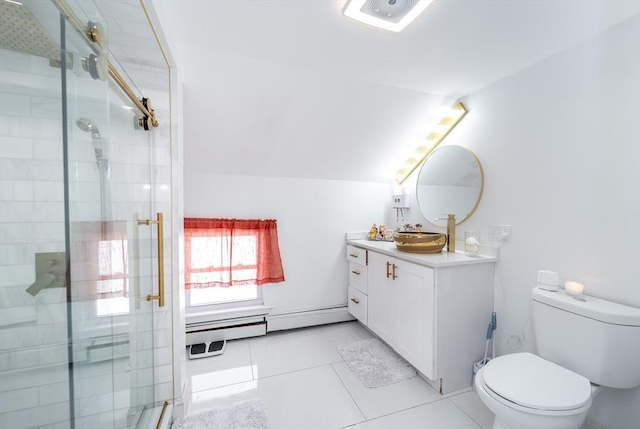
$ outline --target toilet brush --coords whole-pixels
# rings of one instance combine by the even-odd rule
[[[484,356],[482,360],[474,363],[473,368],[473,373],[475,374],[485,365],[489,362],[490,358],[488,358],[489,344],[491,340],[492,336],[493,329],[492,327],[492,323],[489,323],[487,330],[486,337],[485,351]]]
[[[497,316],[495,312],[492,312],[491,320],[487,328],[486,337],[485,351],[484,356],[482,360],[474,363],[473,368],[473,373],[475,374],[492,359],[495,358],[495,342],[493,339],[493,331],[497,329]],[[492,346],[491,357],[488,356],[489,352],[489,347],[490,341]]]
[[[488,326],[486,336],[486,343],[484,357],[482,361],[481,362],[482,366],[489,362],[488,361],[488,354],[489,344],[491,340],[492,336],[493,329],[492,328],[493,325],[490,323]]]
[[[492,312],[491,323],[492,327],[491,338],[492,348],[492,352],[491,359],[492,359],[496,357],[495,352],[495,341],[493,337],[493,333],[497,328],[497,316],[495,312]]]

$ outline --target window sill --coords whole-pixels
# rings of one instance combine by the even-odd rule
[[[216,310],[203,310],[196,308],[188,308],[185,315],[186,321],[186,325],[218,321],[248,317],[264,316],[269,315],[274,306],[260,305],[255,305],[253,306],[249,306]]]

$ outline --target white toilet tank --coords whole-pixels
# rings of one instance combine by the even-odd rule
[[[532,302],[533,322],[539,355],[587,378],[593,383],[612,388],[633,388],[640,385],[640,309],[584,295],[581,297],[586,301],[578,301],[561,290],[554,292],[546,291],[535,287],[532,292]]]

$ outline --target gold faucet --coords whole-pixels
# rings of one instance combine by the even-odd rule
[[[452,214],[447,214],[447,252],[456,252],[456,215]]]
[[[448,214],[447,225],[447,252],[455,252],[455,226],[456,222],[455,218],[455,214]]]
[[[447,252],[455,252],[455,214],[448,214],[446,219],[447,221]],[[435,221],[445,220],[445,218],[436,218]]]

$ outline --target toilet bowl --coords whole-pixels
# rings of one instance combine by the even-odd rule
[[[585,378],[544,359],[529,353],[519,353],[502,356],[492,360],[476,374],[474,386],[482,402],[495,414],[494,429],[579,429],[584,421],[590,408],[597,389]]]
[[[490,360],[476,375],[474,386],[482,402],[495,414],[494,429],[575,429],[580,428],[601,386],[618,389],[634,388],[640,385],[640,315],[640,309],[584,295],[579,300],[562,290],[551,291],[536,287],[532,291],[532,319],[539,356],[529,353],[517,353],[506,355]]]

